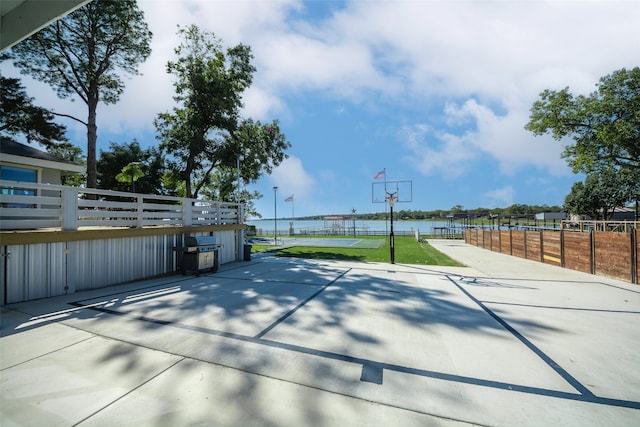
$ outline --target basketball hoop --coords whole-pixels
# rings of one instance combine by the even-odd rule
[[[387,181],[383,182],[372,182],[372,203],[388,203],[389,201],[388,197],[392,195],[394,196],[394,203],[405,203],[412,202],[412,181]]]
[[[395,196],[395,193],[387,193],[388,195],[385,199],[389,204],[389,205],[392,209],[394,206],[394,204],[397,200],[397,196]]]

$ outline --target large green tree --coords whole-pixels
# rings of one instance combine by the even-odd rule
[[[157,147],[150,147],[146,149],[142,149],[138,141],[134,140],[128,143],[119,144],[114,142],[110,143],[109,150],[100,150],[100,156],[97,162],[98,178],[98,188],[121,191],[131,191],[131,180],[120,181],[117,175],[130,164],[137,164],[142,173],[136,180],[135,184],[136,192],[148,194],[166,194],[163,184],[163,176],[165,169],[165,158]]]
[[[268,173],[286,157],[285,150],[290,147],[276,120],[266,125],[249,119],[240,121],[240,112],[243,92],[251,85],[255,68],[251,63],[252,56],[250,47],[241,44],[225,49],[213,33],[200,30],[197,26],[178,29],[183,42],[175,49],[177,60],[167,63],[167,72],[174,76],[175,100],[178,105],[170,112],[159,114],[155,122],[161,147],[172,156],[168,164],[172,179],[184,182],[185,196],[195,198],[208,186],[223,183],[213,178],[232,174],[240,157],[241,180],[254,181],[264,172]],[[214,169],[226,169],[225,173],[214,174]],[[223,189],[223,199],[230,192]]]
[[[593,219],[609,219],[616,209],[624,206],[638,196],[640,184],[637,172],[629,169],[619,170],[613,167],[606,167],[587,175],[584,182],[575,182],[564,202],[564,209],[574,215],[586,215]]]
[[[640,66],[629,70],[621,69],[601,78],[596,91],[587,96],[582,95],[574,96],[568,88],[558,91],[547,89],[540,94],[540,99],[533,104],[529,122],[524,127],[536,135],[549,133],[556,139],[571,138],[575,143],[566,145],[563,156],[574,171],[587,173],[611,166],[621,168],[640,169]]]
[[[92,188],[96,186],[97,107],[99,103],[112,104],[117,102],[124,89],[123,75],[138,75],[138,65],[147,59],[150,54],[150,40],[152,35],[135,0],[94,0],[63,18],[49,25],[37,33],[13,47],[8,55],[22,72],[51,85],[61,98],[77,96],[87,105],[87,120],[67,116],[87,126],[87,186]]]
[[[63,143],[67,140],[65,134],[66,130],[65,126],[55,123],[53,114],[50,110],[34,105],[33,98],[29,97],[24,87],[18,79],[0,76],[0,133],[9,136],[24,135],[28,142],[37,142],[46,146]]]

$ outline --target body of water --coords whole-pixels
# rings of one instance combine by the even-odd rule
[[[295,234],[314,233],[318,233],[324,230],[334,230],[337,232],[344,231],[348,234],[353,232],[354,220],[336,221],[312,220],[294,220],[283,218],[277,220],[277,228],[279,234],[288,234],[292,223]],[[394,232],[408,232],[419,231],[422,233],[431,233],[433,227],[449,227],[448,221],[421,221],[393,220]],[[379,220],[361,220],[355,219],[355,226],[358,233],[362,233],[373,232],[377,233],[390,231],[390,222]],[[269,234],[273,234],[276,225],[273,219],[267,220],[255,220],[247,221],[247,224],[255,226],[259,233]]]

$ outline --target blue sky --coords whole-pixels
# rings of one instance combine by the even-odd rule
[[[574,93],[589,94],[600,77],[623,67],[629,68],[640,65],[640,4],[636,1],[513,1],[419,1],[297,1],[138,0],[154,35],[151,58],[139,68],[144,75],[128,79],[127,88],[118,104],[98,107],[98,149],[107,149],[110,141],[121,143],[137,139],[144,147],[157,144],[152,119],[173,106],[173,87],[164,67],[178,42],[176,26],[197,25],[216,34],[227,47],[241,42],[252,46],[256,71],[252,87],[245,94],[244,116],[264,121],[278,119],[291,144],[290,157],[271,174],[250,187],[265,195],[255,205],[265,218],[273,217],[274,199],[273,186],[278,186],[278,213],[291,211],[284,199],[294,193],[296,216],[347,213],[353,208],[362,213],[385,210],[370,200],[374,173],[386,168],[387,180],[412,180],[412,202],[400,205],[396,209],[430,210],[451,208],[506,207],[514,203],[561,205],[572,184],[584,177],[573,174],[560,157],[563,145],[548,136],[535,137],[523,129],[533,102],[542,90],[569,87]],[[40,105],[85,118],[86,109],[81,101],[59,100],[49,86],[23,78],[28,91]],[[84,148],[86,131],[71,121],[67,123],[71,141]],[[18,75],[7,63],[0,66],[3,75]]]

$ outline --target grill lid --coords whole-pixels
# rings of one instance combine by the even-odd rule
[[[184,242],[185,246],[191,247],[200,246],[208,246],[215,245],[216,241],[215,236],[189,236],[184,238]]]

